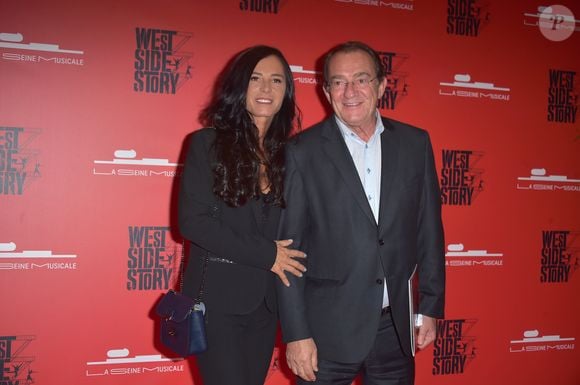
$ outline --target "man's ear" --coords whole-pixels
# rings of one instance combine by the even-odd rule
[[[387,85],[387,80],[386,76],[379,82],[378,95],[378,99],[381,99],[386,89]]]
[[[325,84],[323,87],[324,96],[325,95],[328,102],[331,103],[330,93],[327,86]]]

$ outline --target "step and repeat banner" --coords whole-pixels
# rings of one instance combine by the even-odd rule
[[[164,292],[178,283],[182,245],[176,224],[176,191],[182,171],[186,135],[200,128],[199,114],[210,98],[216,77],[235,53],[251,45],[268,44],[282,49],[291,65],[305,128],[322,119],[330,112],[321,92],[321,58],[333,45],[348,40],[362,40],[378,50],[387,73],[388,87],[378,106],[383,115],[427,129],[432,137],[441,186],[446,240],[447,296],[446,319],[438,321],[436,343],[417,355],[417,384],[474,385],[576,385],[580,383],[580,302],[580,113],[580,2],[568,0],[553,4],[530,0],[505,1],[493,0],[266,0],[0,1],[0,384],[189,384],[202,385],[194,361],[172,356],[155,341],[157,326],[153,308]],[[283,345],[277,344],[266,385],[285,385],[294,383],[285,364]]]

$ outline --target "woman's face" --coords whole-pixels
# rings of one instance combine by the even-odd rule
[[[275,114],[280,110],[285,94],[287,81],[283,65],[279,58],[273,55],[264,58],[258,62],[250,78],[246,95],[246,106],[247,110],[252,116],[255,124],[263,135],[268,128]]]

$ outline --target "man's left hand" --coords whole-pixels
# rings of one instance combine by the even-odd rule
[[[434,341],[436,334],[436,319],[434,318],[423,315],[423,319],[422,324],[419,328],[416,340],[417,346],[420,350],[425,348]]]

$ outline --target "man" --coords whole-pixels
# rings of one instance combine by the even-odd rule
[[[435,319],[443,317],[445,276],[440,195],[429,136],[424,130],[379,116],[377,102],[387,86],[384,70],[375,51],[361,42],[348,42],[333,49],[326,57],[324,72],[324,92],[334,111],[335,115],[300,134],[287,149],[285,196],[287,208],[282,214],[279,239],[293,239],[293,246],[307,254],[308,270],[302,278],[291,277],[291,286],[278,285],[281,323],[289,367],[298,377],[298,384],[314,381],[318,384],[348,385],[361,372],[365,385],[414,384],[414,347],[425,348],[435,337]],[[409,280],[418,275],[419,319],[423,318],[415,340],[414,316],[410,314]]]

